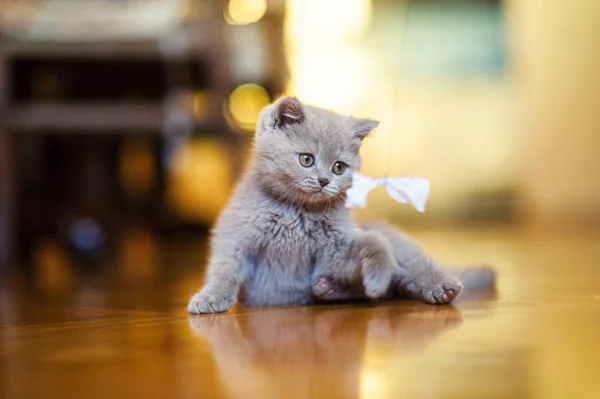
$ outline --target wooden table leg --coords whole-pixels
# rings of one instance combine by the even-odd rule
[[[11,141],[7,129],[0,126],[0,272],[2,272],[7,264],[10,257],[12,225],[12,207],[11,201],[12,193],[11,187],[12,167],[11,162],[12,154]]]
[[[5,57],[0,50],[0,273],[6,269],[11,253],[12,218],[13,214],[12,203],[12,161],[13,151],[12,142],[6,122],[7,112],[8,69]]]

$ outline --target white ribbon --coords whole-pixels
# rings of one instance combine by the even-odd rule
[[[373,178],[365,176],[357,172],[354,172],[352,186],[347,192],[346,208],[357,206],[364,208],[366,205],[368,194],[378,185],[383,185],[391,197],[399,203],[411,203],[416,210],[423,213],[430,189],[430,183],[428,179],[417,177],[389,178]]]

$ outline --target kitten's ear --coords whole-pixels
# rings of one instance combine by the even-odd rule
[[[301,123],[304,119],[304,112],[301,104],[299,100],[294,97],[284,97],[277,102],[277,108],[275,116],[275,122],[276,126],[281,127],[288,125]]]
[[[352,132],[355,138],[362,140],[370,134],[370,132],[378,126],[380,122],[375,120],[358,118],[354,118]]]

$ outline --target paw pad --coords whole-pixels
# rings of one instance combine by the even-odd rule
[[[321,276],[313,287],[313,292],[318,298],[328,300],[337,299],[341,295],[342,291],[337,285],[331,277]]]

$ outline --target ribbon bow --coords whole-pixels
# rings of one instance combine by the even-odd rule
[[[430,183],[428,179],[417,177],[389,178],[373,178],[365,176],[355,171],[352,178],[352,186],[347,191],[346,207],[360,206],[363,209],[366,205],[368,194],[378,185],[383,185],[391,197],[398,202],[403,203],[411,203],[416,210],[420,212],[424,212],[426,203],[430,188]]]

